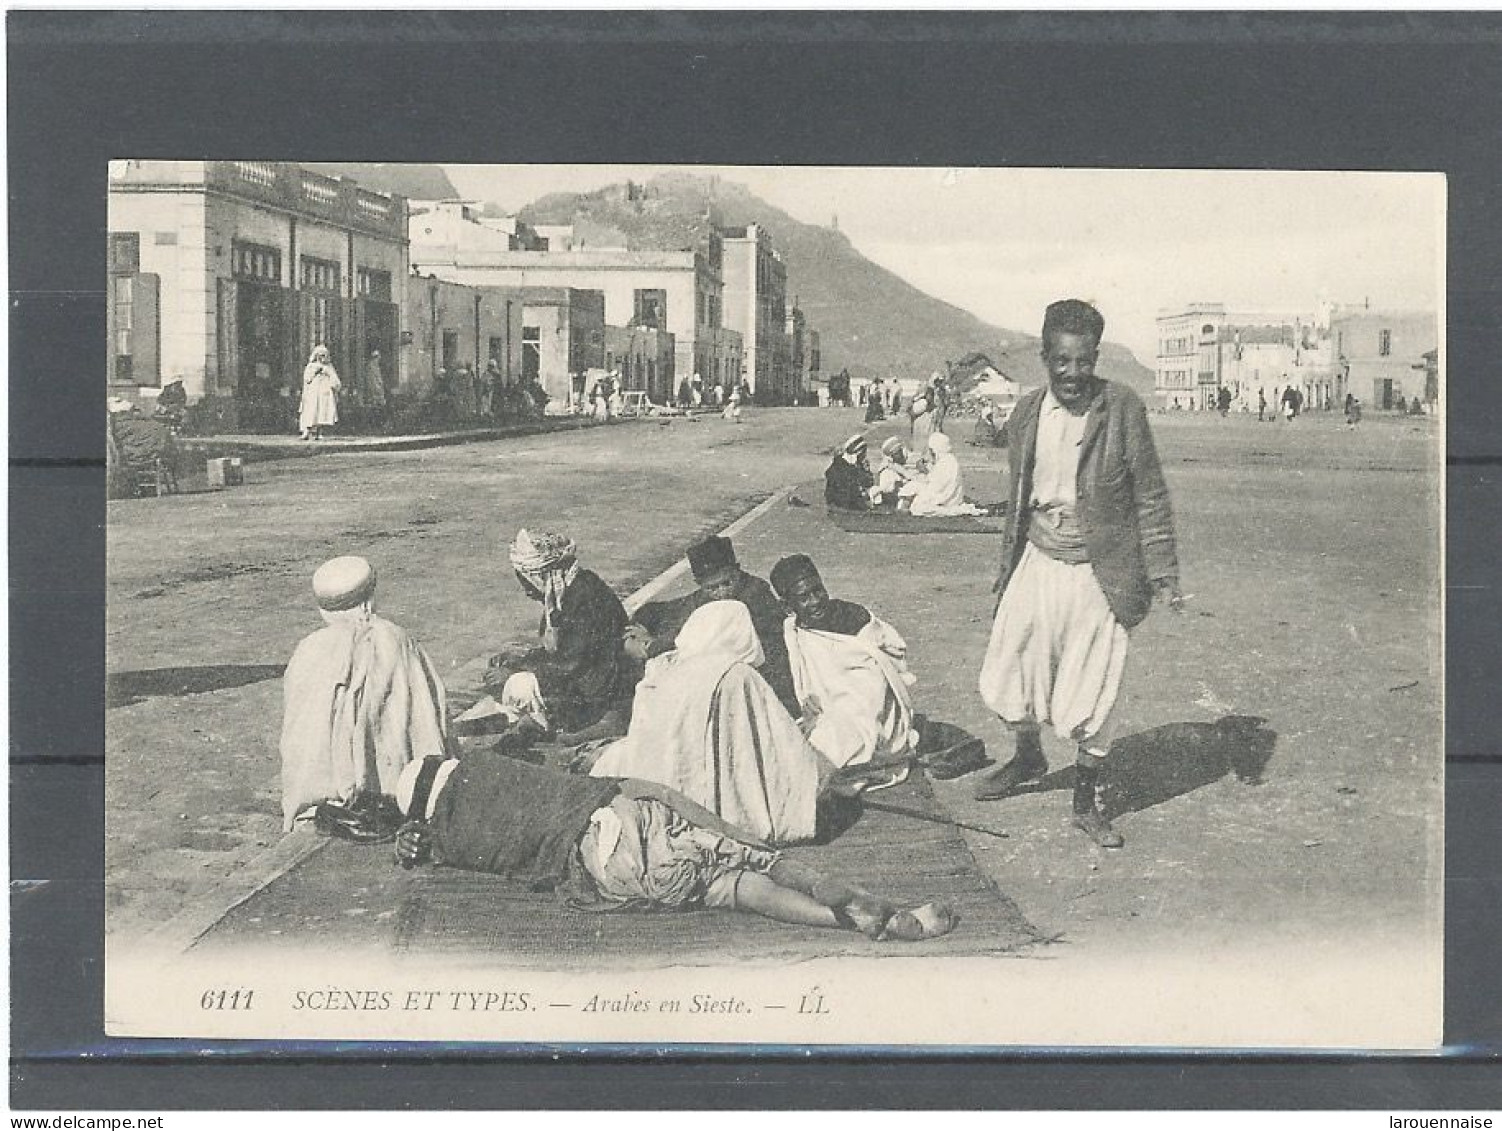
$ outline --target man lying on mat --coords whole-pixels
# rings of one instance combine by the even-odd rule
[[[409,868],[429,858],[453,867],[489,873],[526,884],[533,891],[566,891],[575,905],[589,909],[690,910],[715,907],[748,912],[791,924],[857,930],[873,939],[917,941],[947,934],[958,921],[948,904],[933,901],[905,911],[855,885],[827,877],[766,848],[668,788],[639,781],[578,776],[493,754],[480,754],[460,760],[434,757],[411,763],[398,783],[397,802],[409,819],[397,838],[396,860]]]

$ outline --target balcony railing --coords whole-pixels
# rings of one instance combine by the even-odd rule
[[[265,187],[274,187],[277,179],[277,169],[275,164],[270,162],[242,161],[237,161],[232,163],[238,178],[249,183]]]
[[[359,210],[369,215],[384,219],[388,218],[391,214],[392,203],[389,198],[361,189],[356,195],[356,205]]]
[[[322,176],[318,174],[303,172],[301,176],[301,188],[304,198],[325,205],[337,204],[340,194],[340,182],[336,179]]]
[[[252,200],[307,213],[336,224],[380,233],[391,238],[404,239],[406,235],[407,202],[401,196],[384,194],[363,188],[350,179],[331,176],[290,163],[265,161],[208,161],[207,180],[223,191]]]

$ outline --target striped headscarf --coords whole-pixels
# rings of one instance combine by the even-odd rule
[[[509,560],[514,569],[543,594],[545,621],[549,628],[553,627],[554,615],[559,609],[564,591],[578,574],[577,547],[573,540],[564,535],[548,532],[531,533],[523,527],[509,547]]]

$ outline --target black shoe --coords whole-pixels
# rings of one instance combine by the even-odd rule
[[[1100,767],[1094,760],[1076,762],[1073,801],[1073,825],[1087,834],[1101,848],[1118,849],[1124,846],[1124,839],[1114,829],[1099,807],[1097,795]]]
[[[993,764],[993,760],[986,755],[984,741],[973,737],[952,747],[921,756],[921,761],[930,778],[937,780],[951,780],[985,768]]]
[[[1108,849],[1121,849],[1124,845],[1124,839],[1098,809],[1093,808],[1084,813],[1076,813],[1073,818],[1073,825],[1088,835],[1098,846]]]
[[[1011,795],[1024,785],[1040,779],[1047,773],[1048,763],[1040,747],[1028,745],[1022,747],[1010,761],[983,776],[978,783],[973,795],[979,801],[999,800]]]

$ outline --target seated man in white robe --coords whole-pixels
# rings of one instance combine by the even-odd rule
[[[814,563],[804,554],[782,558],[771,571],[771,584],[791,613],[784,626],[791,671],[803,713],[802,723],[813,745],[838,767],[908,760],[919,744],[910,688],[915,681],[905,664],[906,644],[896,630],[862,606],[830,598]]]
[[[290,830],[299,818],[313,815],[322,801],[346,805],[393,797],[401,772],[415,758],[444,755],[446,748],[445,688],[430,658],[402,628],[374,613],[375,571],[364,558],[349,556],[326,561],[313,575],[313,591],[325,626],[299,642],[284,675],[284,717],[280,739],[284,828]]]
[[[763,661],[763,652],[748,610],[739,600],[707,602],[692,613],[677,635],[675,649],[649,661],[635,695],[628,735],[604,750],[589,769],[593,776],[637,778],[669,786],[724,820],[769,843],[781,845],[810,840],[815,836],[819,796],[836,768],[811,743],[756,669]]]
[[[910,512],[915,516],[969,516],[985,514],[984,509],[965,501],[961,469],[948,436],[941,432],[935,432],[929,439],[928,469],[919,482],[911,503]]]
[[[921,472],[911,463],[905,446],[899,437],[893,436],[888,438],[881,446],[883,461],[876,475],[876,481],[871,493],[873,509],[888,511],[907,510],[919,488],[922,478]]]

